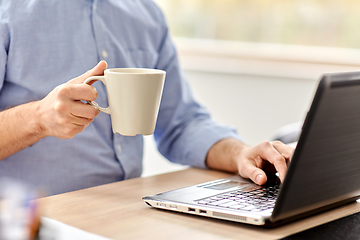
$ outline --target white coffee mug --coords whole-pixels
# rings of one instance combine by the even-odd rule
[[[119,133],[126,136],[134,136],[138,134],[149,135],[153,134],[156,123],[166,74],[165,71],[155,69],[137,68],[113,68],[104,70],[104,76],[94,76],[87,78],[84,82],[84,84],[89,84],[89,82],[96,80],[101,80],[106,87],[107,91],[109,107],[105,108],[101,107],[96,103],[92,101],[87,102],[101,111],[111,115],[112,127],[114,133]]]

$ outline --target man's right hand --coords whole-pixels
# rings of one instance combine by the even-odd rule
[[[48,136],[53,136],[63,139],[71,138],[78,133],[84,130],[93,120],[99,114],[99,110],[92,106],[79,100],[88,100],[92,101],[96,99],[97,93],[95,88],[87,84],[82,84],[86,79],[91,76],[103,75],[104,71],[107,67],[106,62],[102,61],[97,66],[82,75],[54,88],[46,97],[41,100],[27,103],[10,108],[0,112],[0,160],[5,158],[31,145]]]
[[[78,133],[84,130],[93,120],[99,114],[99,110],[92,106],[79,100],[86,100],[93,101],[97,98],[97,93],[95,88],[87,84],[82,83],[89,77],[103,75],[104,71],[107,67],[106,61],[101,61],[92,69],[82,75],[54,88],[44,99],[38,101],[37,114],[38,118],[37,120],[42,133],[46,136],[54,136],[61,139],[66,139],[71,138]]]

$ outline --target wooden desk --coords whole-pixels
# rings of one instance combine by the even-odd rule
[[[228,173],[190,168],[186,170],[150,177],[133,179],[48,197],[39,200],[43,206],[45,216],[49,217],[84,230],[114,239],[213,239],[278,239],[356,212],[360,212],[360,203],[355,203],[302,220],[274,229],[266,229],[259,227],[196,216],[150,208],[142,201],[142,197],[157,193],[221,178],[230,176]]]

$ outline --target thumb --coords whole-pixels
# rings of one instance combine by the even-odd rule
[[[246,167],[244,167],[241,175],[243,176],[241,177],[249,178],[255,183],[259,185],[263,185],[266,183],[267,179],[267,177],[264,171],[261,169],[257,167],[251,162],[249,162]]]
[[[82,83],[88,78],[92,76],[99,76],[103,75],[105,70],[106,70],[107,66],[107,65],[106,61],[102,60],[94,67],[85,73],[69,81],[69,83],[79,84]],[[92,81],[90,85],[93,83]]]

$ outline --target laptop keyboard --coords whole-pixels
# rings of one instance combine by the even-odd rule
[[[238,190],[217,195],[195,201],[199,204],[211,206],[221,207],[230,209],[243,210],[255,212],[266,211],[272,211],[274,207],[279,189],[279,185],[274,185],[272,186],[265,186],[249,192],[245,192]]]

